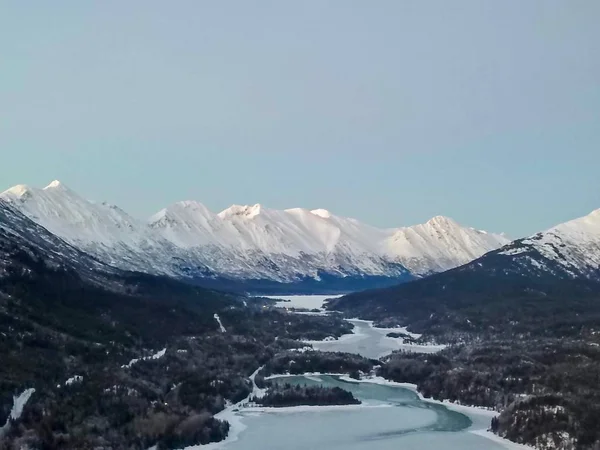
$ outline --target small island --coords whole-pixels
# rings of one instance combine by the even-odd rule
[[[277,384],[270,388],[266,394],[262,397],[252,397],[250,400],[258,405],[270,407],[292,407],[305,405],[314,406],[337,405],[354,405],[361,404],[360,400],[356,399],[351,392],[345,390],[338,387],[308,386],[304,385],[295,385],[288,383]]]
[[[411,336],[406,333],[400,332],[391,332],[386,334],[386,336],[392,338],[399,338],[403,339],[403,343],[408,344],[416,344],[417,340]]]

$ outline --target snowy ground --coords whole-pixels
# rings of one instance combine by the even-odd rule
[[[130,360],[128,364],[120,366],[123,368],[129,368],[140,361],[145,360],[150,360],[154,359],[154,360],[162,358],[165,354],[166,352],[166,348],[165,348],[150,356]]]
[[[21,415],[26,404],[31,396],[35,392],[35,388],[29,388],[24,391],[19,395],[13,397],[13,406],[11,410],[10,414],[4,426],[0,427],[0,440],[6,432],[9,431],[11,424],[10,420],[15,420],[19,419]]]
[[[221,332],[224,333],[226,332],[226,330],[222,323],[218,314],[216,313],[215,312],[214,317],[218,323]]]

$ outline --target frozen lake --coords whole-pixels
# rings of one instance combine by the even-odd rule
[[[365,357],[377,359],[390,353],[395,350],[407,350],[424,353],[429,353],[438,351],[445,346],[432,346],[408,344],[404,344],[402,339],[386,337],[390,331],[405,331],[402,329],[397,329],[377,328],[373,327],[372,322],[355,319],[347,320],[354,325],[353,334],[345,335],[336,340],[328,341],[307,341],[316,349],[322,351],[335,351],[360,354]]]
[[[484,430],[489,426],[490,413],[472,411],[468,416],[448,409],[444,406],[422,401],[416,393],[407,388],[369,383],[357,383],[344,381],[336,377],[323,375],[306,377],[301,376],[279,379],[286,382],[311,385],[338,386],[353,392],[364,404],[358,406],[338,407],[308,407],[277,409],[262,408],[255,411],[249,408],[238,413],[245,427],[232,441],[220,444],[221,448],[233,450],[349,450],[422,450],[426,449],[463,450],[491,450],[516,447],[509,443],[497,443],[471,431]]]
[[[276,303],[276,306],[288,309],[293,308],[320,309],[322,309],[324,302],[328,299],[341,297],[341,295],[297,295],[295,296],[267,296],[267,298],[275,299],[280,301]]]
[[[323,375],[275,377],[275,381],[311,385],[338,386],[350,391],[362,401],[362,405],[323,407],[271,408],[242,408],[236,411],[227,411],[219,416],[232,424],[230,437],[224,442],[197,447],[193,449],[262,450],[424,450],[433,449],[456,450],[480,450],[521,449],[525,447],[492,437],[484,431],[489,427],[492,413],[472,408],[451,407],[422,400],[414,389],[374,380],[370,382],[358,382],[335,376]],[[370,358],[378,358],[400,348],[417,351],[430,352],[437,351],[443,347],[404,345],[401,339],[385,337],[392,329],[373,328],[371,321],[350,320],[355,326],[354,333],[335,341],[315,341],[309,342],[318,350],[357,353]],[[321,308],[324,300],[332,296],[295,296],[284,298],[283,307]]]
[[[360,354],[368,358],[379,358],[396,350],[405,350],[426,353],[437,352],[445,346],[428,346],[408,344],[404,344],[402,339],[386,337],[389,332],[396,331],[407,332],[403,329],[374,328],[372,322],[355,319],[349,320],[354,326],[353,334],[345,335],[339,339],[330,341],[309,341],[313,348],[323,351],[336,351]],[[274,296],[269,298],[281,300],[275,306],[288,308],[322,309],[324,303],[327,299],[341,297],[328,295],[302,295],[298,296]]]

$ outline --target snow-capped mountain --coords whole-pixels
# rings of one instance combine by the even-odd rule
[[[436,216],[424,224],[398,229],[387,239],[386,244],[390,256],[395,257],[414,274],[423,275],[444,271],[467,263],[479,257],[486,252],[497,248],[509,242],[508,238],[503,235],[495,234],[463,227],[451,219],[441,216]]]
[[[518,240],[494,252],[497,255],[510,260],[514,270],[527,271],[538,274],[549,273],[555,276],[574,278],[584,278],[600,280],[600,208],[583,217],[566,222],[527,238]]]
[[[4,191],[0,197],[24,214],[56,235],[105,262],[120,268],[179,277],[198,278],[222,277],[235,280],[267,280],[280,283],[293,283],[309,280],[316,282],[325,278],[347,279],[372,277],[394,281],[441,271],[460,265],[509,242],[506,237],[463,227],[448,218],[436,217],[425,224],[402,228],[382,229],[370,226],[353,219],[336,216],[324,209],[310,210],[299,208],[280,210],[269,209],[260,205],[244,206],[234,205],[216,215],[199,202],[186,201],[173,204],[153,215],[148,222],[139,221],[115,206],[86,200],[59,182],[55,181],[42,189],[19,185]]]
[[[136,220],[114,205],[103,203],[96,203],[86,200],[57,180],[42,189],[35,188],[24,185],[17,185],[0,194],[2,198],[35,222],[61,238],[107,263],[123,269],[177,275],[165,261],[164,255],[176,250],[169,242],[156,236],[144,223]],[[155,260],[156,255],[162,256]]]
[[[515,317],[510,318],[511,326],[519,325],[519,314],[543,313],[560,319],[561,312],[566,308],[575,311],[585,311],[590,300],[596,305],[600,286],[600,208],[586,216],[572,220],[526,238],[519,239],[459,267],[405,284],[389,288],[351,294],[331,302],[330,308],[346,311],[354,316],[376,319],[383,319],[395,316],[412,324],[420,322],[421,326],[430,326],[438,321],[440,313],[448,320],[464,325],[466,319],[480,313],[491,321],[506,311],[515,313]],[[540,323],[550,323],[541,319]]]
[[[425,224],[395,229],[379,229],[350,218],[338,217],[323,209],[311,210],[297,208],[280,211],[266,208],[260,205],[248,206],[235,205],[217,214],[213,214],[202,205],[192,202],[180,202],[161,211],[151,218],[150,225],[177,246],[189,248],[200,248],[211,245],[224,249],[238,249],[243,254],[236,256],[243,259],[246,252],[285,257],[289,260],[310,258],[315,267],[321,270],[337,265],[349,270],[350,266],[368,274],[382,275],[389,271],[384,262],[399,264],[409,269],[413,275],[422,275],[442,271],[470,261],[510,241],[504,236],[462,227],[452,220],[444,217],[436,217]]]
[[[102,278],[104,283],[110,275],[116,273],[115,269],[93,258],[50,232],[23,214],[9,203],[0,199],[0,280],[11,270],[28,271],[26,259],[30,260],[37,264],[42,264],[51,269],[57,269],[61,268],[76,271],[83,277],[92,281]]]

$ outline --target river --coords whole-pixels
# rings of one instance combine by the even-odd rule
[[[231,408],[218,415],[232,424],[230,435],[226,441],[205,446],[194,446],[193,449],[260,450],[418,450],[436,449],[453,450],[481,450],[520,449],[527,448],[498,438],[486,432],[493,414],[479,409],[450,406],[423,400],[412,386],[389,383],[379,379],[357,382],[348,378],[329,375],[296,376],[274,377],[275,381],[311,385],[338,386],[350,391],[362,401],[362,405],[318,407],[270,408]],[[372,322],[353,320],[355,333],[332,342],[310,342],[315,348],[325,351],[341,351],[361,354],[367,357],[377,358],[401,347],[401,340],[385,337],[389,330],[373,328]],[[299,301],[318,306],[318,300],[305,298]],[[440,348],[428,347],[419,351],[436,351]]]

